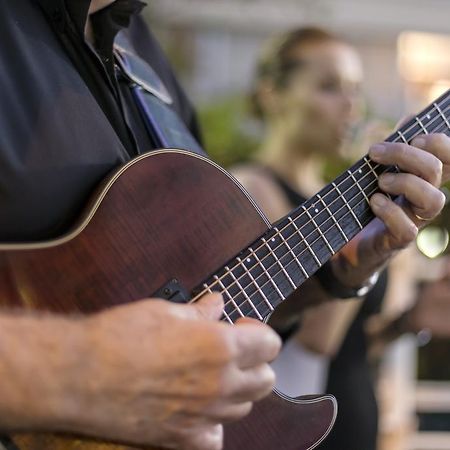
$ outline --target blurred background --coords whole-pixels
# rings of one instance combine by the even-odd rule
[[[245,98],[248,93],[254,72],[255,60],[262,44],[272,35],[297,26],[317,25],[337,33],[356,47],[363,61],[365,73],[363,88],[370,115],[395,122],[408,113],[412,113],[450,87],[450,0],[379,0],[375,2],[361,0],[151,0],[146,13],[154,31],[168,52],[185,88],[201,112],[208,151],[222,162],[230,163],[235,154],[240,156],[247,153],[234,147],[233,135],[242,132],[246,138],[252,138],[256,131],[245,120]],[[225,120],[216,125],[215,118],[221,114]]]
[[[206,148],[213,159],[226,167],[250,158],[257,147],[261,136],[261,125],[248,114],[248,95],[254,73],[255,61],[262,44],[272,35],[294,27],[316,25],[336,33],[354,46],[361,57],[365,74],[362,88],[365,101],[364,121],[392,128],[401,117],[418,111],[450,88],[450,0],[283,0],[151,0],[145,15],[170,58],[184,87],[198,110]],[[429,450],[450,449],[450,343],[446,340],[433,339],[424,347],[417,347],[415,337],[407,336],[400,339],[390,347],[384,358],[379,385],[380,411],[380,449],[399,450]],[[450,214],[448,207],[437,223],[420,233],[418,244],[427,277],[432,277],[447,249]],[[399,296],[389,307],[395,310],[404,301]],[[337,175],[340,167],[329,167],[330,177]],[[402,434],[403,440],[395,439]]]

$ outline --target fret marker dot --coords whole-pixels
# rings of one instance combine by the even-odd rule
[[[362,169],[359,169],[358,172],[360,174],[362,174]]]
[[[272,237],[271,242],[275,242],[275,238],[273,238]]]
[[[430,114],[427,114],[425,117],[429,120],[431,118]]]
[[[314,213],[316,213],[320,212],[319,211],[316,207],[314,211],[316,212]]]
[[[247,258],[246,262],[247,261],[249,264],[251,262],[251,258]]]

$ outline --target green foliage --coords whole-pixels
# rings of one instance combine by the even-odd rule
[[[259,143],[259,139],[255,130],[256,126],[248,117],[245,103],[241,97],[228,97],[218,100],[211,104],[201,106],[198,110],[200,123],[203,135],[205,148],[212,159],[216,162],[225,167],[229,167],[237,163],[249,160],[256,150]]]

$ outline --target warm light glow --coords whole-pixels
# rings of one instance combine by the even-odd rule
[[[431,102],[430,103],[450,89],[450,79],[446,80],[440,80],[435,83],[429,88],[428,95],[428,102]]]
[[[438,80],[450,80],[450,37],[447,35],[442,35],[429,33],[403,32],[398,39],[398,62],[400,72],[405,79],[412,82],[423,83],[434,83]]]
[[[448,245],[449,241],[449,235],[448,231],[440,227],[434,226],[428,226],[420,231],[418,235],[416,240],[417,246],[422,253],[429,258],[435,258],[443,253],[446,249]]]

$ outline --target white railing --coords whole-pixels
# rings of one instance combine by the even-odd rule
[[[416,409],[417,413],[450,413],[450,382],[420,381],[416,390]],[[411,450],[450,450],[450,424],[448,432],[431,432],[425,431],[415,433],[410,439],[408,448]]]

